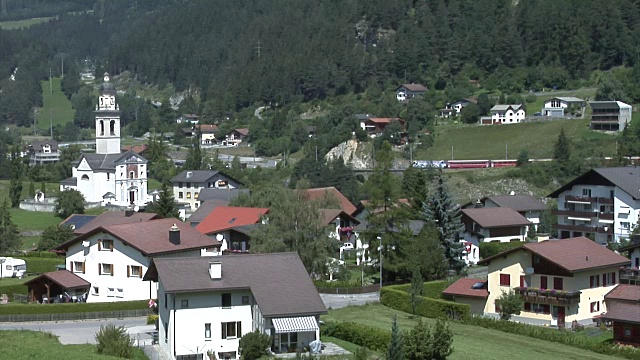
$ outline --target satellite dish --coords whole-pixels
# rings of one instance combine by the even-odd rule
[[[225,240],[224,239],[224,235],[220,234],[217,234],[216,236],[216,240],[221,241]]]
[[[138,212],[140,209],[138,205],[134,206],[133,210],[135,211],[133,212]]]
[[[528,267],[526,268],[525,269],[525,274],[530,275],[534,274],[534,268],[532,267]]]

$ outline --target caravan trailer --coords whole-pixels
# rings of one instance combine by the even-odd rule
[[[17,259],[9,257],[0,257],[0,278],[22,278],[26,273],[26,262],[21,259]]]

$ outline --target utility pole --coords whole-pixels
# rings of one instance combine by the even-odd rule
[[[50,89],[50,94],[52,94],[52,81],[51,76],[52,78],[52,71],[50,67],[49,81]]]
[[[50,135],[52,141],[53,139],[53,127],[52,118],[52,114],[51,110],[49,110],[50,126]]]
[[[508,160],[508,144],[505,144],[505,160]]]
[[[261,59],[261,42],[259,39],[256,46],[256,47],[257,56],[259,63]]]
[[[34,132],[34,136],[37,135],[36,118],[36,111],[34,108],[33,113],[33,120]]]
[[[451,160],[454,160],[454,147],[452,144],[451,151]]]
[[[66,54],[62,53],[61,56],[61,79],[65,78],[64,77],[64,55]]]

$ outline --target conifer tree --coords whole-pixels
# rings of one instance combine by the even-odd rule
[[[29,185],[29,189],[28,190],[30,199],[31,197],[32,199],[35,195],[35,186],[33,181],[31,181]]]
[[[21,159],[19,155],[19,149],[16,145],[12,150],[11,155],[11,171],[10,192],[9,196],[11,200],[11,207],[18,207],[20,202],[21,197],[23,188],[21,177],[22,177],[22,164]]]
[[[558,163],[563,164],[567,163],[570,159],[571,155],[571,146],[570,141],[567,137],[564,131],[564,128],[562,128],[560,133],[558,136],[554,149],[554,158]]]
[[[9,204],[7,198],[5,200],[0,208],[0,254],[9,251],[14,250],[18,248],[20,243],[19,234],[16,225],[12,222],[11,215],[9,208]]]
[[[159,196],[157,200],[148,204],[146,211],[151,213],[155,213],[159,216],[163,218],[179,218],[180,216],[176,206],[177,205],[172,192],[166,183],[164,182]]]
[[[464,228],[461,222],[461,210],[459,205],[455,204],[449,193],[448,188],[441,172],[437,176],[435,190],[429,197],[423,208],[423,217],[426,221],[434,223],[438,232],[439,238],[444,249],[446,259],[451,270],[460,271],[464,266],[464,262],[461,258],[463,249],[463,245],[458,238],[459,234]]]
[[[202,151],[200,145],[200,134],[198,130],[192,142],[192,147],[189,149],[186,161],[184,165],[184,169],[191,170],[201,170],[203,167],[203,156]]]
[[[393,320],[391,334],[391,339],[389,345],[387,349],[386,360],[393,360],[404,359],[404,352],[402,334],[399,330],[397,324],[397,320],[394,315]]]

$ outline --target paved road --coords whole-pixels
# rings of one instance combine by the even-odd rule
[[[370,293],[349,295],[320,294],[323,301],[326,307],[335,309],[339,308],[343,308],[349,306],[358,306],[363,305],[369,303],[379,302],[379,292]]]

